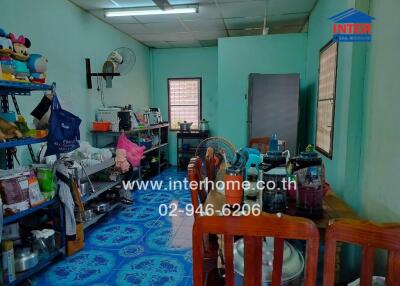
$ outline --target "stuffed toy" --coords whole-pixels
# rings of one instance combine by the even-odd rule
[[[27,64],[30,71],[30,81],[34,83],[40,83],[44,84],[46,79],[46,75],[45,73],[47,70],[47,65],[48,61],[47,58],[46,58],[39,54],[31,54],[28,60]]]
[[[19,131],[15,125],[15,124],[9,122],[1,118],[0,119],[0,141],[5,141],[6,139],[21,138],[23,137],[23,134]]]
[[[12,55],[13,59],[14,57],[15,75],[16,79],[23,81],[29,82],[29,76],[30,72],[27,66],[27,62],[26,62],[29,58],[29,50],[28,50],[31,45],[31,43],[29,39],[24,37],[22,35],[17,38],[14,34],[10,33],[9,37],[11,40],[13,45],[13,49],[14,53]]]
[[[7,33],[1,28],[0,29],[0,78],[3,80],[15,80],[15,76],[14,75],[15,69],[11,55],[14,53],[13,48],[12,41],[7,37]]]
[[[123,149],[116,149],[115,166],[117,169],[121,170],[122,173],[127,173],[125,172],[129,171],[130,165],[126,157],[126,151]]]

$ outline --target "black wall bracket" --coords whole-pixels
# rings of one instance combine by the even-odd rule
[[[86,75],[87,87],[88,89],[92,89],[92,77],[97,76],[95,77],[102,76],[104,77],[109,76],[120,76],[120,73],[93,73],[91,72],[91,68],[90,59],[88,58],[85,59],[86,67]]]

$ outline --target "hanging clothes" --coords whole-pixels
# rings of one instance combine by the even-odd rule
[[[72,174],[73,170],[68,168],[62,161],[55,164],[57,181],[58,195],[61,201],[64,206],[65,218],[66,230],[67,240],[75,240],[76,236],[76,221],[74,211],[75,205],[71,191],[71,184],[70,177]]]

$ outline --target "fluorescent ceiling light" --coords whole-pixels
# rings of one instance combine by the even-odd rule
[[[197,13],[198,11],[198,6],[186,6],[182,7],[176,6],[170,9],[162,10],[157,7],[138,8],[124,9],[118,9],[106,10],[105,12],[105,16],[108,17],[135,16],[156,15],[181,14],[192,13]]]

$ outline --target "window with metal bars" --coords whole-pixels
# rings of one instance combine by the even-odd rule
[[[320,56],[318,86],[317,114],[316,139],[316,149],[326,156],[332,159],[333,153],[334,120],[335,111],[336,91],[337,66],[338,54],[338,43],[331,41],[320,50]]]
[[[179,122],[192,122],[191,130],[195,130],[198,129],[200,118],[201,120],[201,86],[202,82],[201,78],[170,78],[168,81],[168,98],[169,118],[171,130],[179,130]]]

